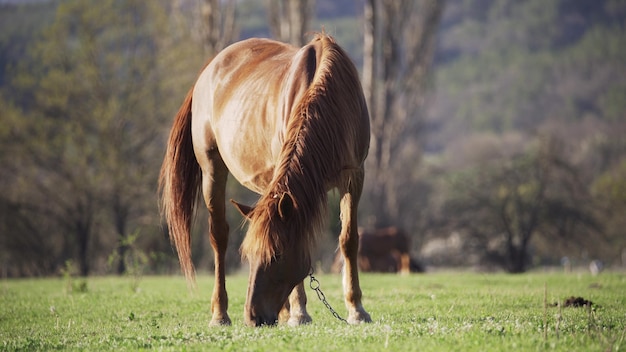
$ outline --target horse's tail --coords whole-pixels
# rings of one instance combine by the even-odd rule
[[[167,221],[170,240],[176,249],[182,271],[189,283],[193,285],[195,274],[191,256],[191,229],[197,198],[201,185],[201,171],[193,150],[191,130],[191,110],[193,90],[193,86],[189,91],[174,120],[167,144],[166,152],[160,173],[159,186],[161,197],[161,210]]]

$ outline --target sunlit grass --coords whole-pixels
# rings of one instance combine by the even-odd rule
[[[618,273],[608,273],[595,277],[586,274],[534,273],[519,275],[460,273],[434,273],[408,276],[364,274],[361,280],[364,293],[364,303],[375,323],[358,326],[348,326],[333,317],[312,291],[307,289],[309,311],[315,321],[311,325],[298,327],[251,328],[244,326],[242,316],[247,280],[243,275],[228,276],[227,282],[233,327],[208,328],[212,277],[199,277],[197,292],[190,293],[181,277],[146,277],[139,284],[139,289],[134,292],[132,278],[103,277],[87,278],[85,291],[67,290],[65,279],[4,280],[0,285],[0,350],[123,350],[156,349],[160,350],[305,351],[376,351],[381,350],[400,351],[461,351],[542,350],[621,350],[625,349],[626,305],[626,275]],[[329,302],[341,314],[345,315],[339,275],[316,275]],[[599,305],[595,309],[544,307],[544,296],[552,304],[570,296],[581,296]]]

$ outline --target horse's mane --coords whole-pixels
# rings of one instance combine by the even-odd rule
[[[352,115],[360,116],[366,108],[357,71],[347,55],[330,36],[320,33],[309,44],[321,42],[321,52],[312,81],[302,98],[293,109],[288,124],[279,160],[267,192],[261,196],[254,209],[249,215],[250,221],[248,232],[240,250],[245,258],[257,258],[266,264],[285,251],[298,251],[302,258],[309,258],[316,235],[323,228],[326,212],[328,183],[334,181],[348,161],[357,133],[354,119],[345,118]],[[279,216],[279,201],[285,196],[290,197],[293,203],[293,210],[286,220]]]

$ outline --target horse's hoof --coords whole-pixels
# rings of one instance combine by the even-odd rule
[[[296,326],[308,324],[312,322],[312,318],[307,314],[305,315],[301,315],[291,316],[287,322],[288,325],[294,327]]]
[[[363,323],[371,323],[372,321],[370,315],[364,310],[360,311],[355,311],[350,313],[348,317],[347,322],[350,324],[355,325]]]
[[[227,316],[219,318],[214,318],[209,322],[209,326],[211,327],[218,326],[229,326],[231,325],[231,321],[229,317]]]

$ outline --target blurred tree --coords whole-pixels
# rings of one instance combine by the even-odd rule
[[[41,40],[33,47],[31,60],[23,63],[13,83],[21,91],[26,103],[21,114],[16,114],[11,136],[18,144],[18,150],[23,156],[13,161],[11,168],[16,172],[15,185],[21,187],[21,200],[31,212],[29,217],[52,219],[57,227],[37,230],[43,233],[52,232],[58,242],[62,243],[59,257],[76,258],[82,275],[88,275],[97,255],[107,255],[105,248],[113,246],[109,238],[125,239],[130,231],[156,222],[156,184],[157,164],[161,151],[154,143],[166,115],[159,107],[161,97],[158,55],[165,16],[161,3],[155,2],[106,0],[95,3],[84,0],[69,0],[58,4],[54,23],[46,29]]]
[[[436,98],[430,107],[427,122],[428,169],[437,171],[426,176],[427,180],[437,185],[437,176],[486,164],[484,160],[469,159],[464,151],[474,150],[476,141],[488,135],[504,139],[511,135],[519,136],[518,144],[505,146],[523,156],[526,147],[539,135],[562,141],[565,146],[559,149],[559,157],[567,162],[578,183],[577,189],[587,192],[593,187],[593,197],[584,202],[572,202],[570,213],[590,214],[603,227],[575,226],[573,222],[562,221],[559,229],[555,222],[550,229],[541,228],[530,242],[536,251],[552,258],[567,254],[582,260],[587,252],[606,258],[615,258],[616,253],[606,242],[619,243],[618,216],[612,210],[596,181],[602,175],[615,172],[624,153],[623,135],[625,126],[626,76],[622,75],[626,61],[625,22],[626,8],[621,1],[561,0],[548,3],[538,0],[506,1],[484,0],[469,0],[448,3],[443,22],[444,29],[438,47]],[[470,200],[466,205],[447,209],[437,220],[452,222],[465,217],[466,213],[474,214]],[[575,241],[559,241],[558,233],[567,233],[567,238],[573,238],[569,226],[577,233]],[[474,231],[491,235],[495,231],[483,223]],[[450,195],[459,190],[446,190],[444,185],[437,193]],[[597,211],[590,211],[587,206],[592,198]],[[501,152],[502,145],[494,145],[494,153]],[[579,234],[589,232],[589,240]],[[433,201],[428,208],[437,208]],[[500,162],[506,158],[493,158]]]
[[[171,6],[171,17],[177,25],[179,31],[185,35],[193,38],[193,42],[200,45],[204,52],[198,56],[205,60],[212,57],[228,45],[237,39],[239,35],[236,20],[236,1],[232,0],[174,0]],[[187,71],[191,68],[187,66]]]
[[[215,55],[229,44],[236,40],[238,37],[236,29],[235,16],[235,1],[206,0],[202,0],[201,5],[201,24],[200,28],[201,32],[201,43],[203,44],[206,56],[211,57]]]
[[[606,236],[608,239],[608,250],[602,253],[602,258],[622,266],[626,266],[626,236],[624,236],[624,230],[626,227],[626,194],[626,158],[622,157],[620,161],[596,178],[592,186],[592,191],[597,203],[601,205],[600,210],[604,216],[604,226],[606,230]]]
[[[527,271],[531,259],[529,251],[531,240],[540,236],[544,241],[574,243],[571,247],[580,249],[591,244],[588,239],[590,234],[600,234],[601,230],[597,216],[593,211],[592,199],[584,184],[580,182],[576,169],[564,159],[555,142],[549,139],[543,141],[538,148],[505,160],[491,160],[457,174],[453,174],[451,179],[453,186],[446,205],[448,214],[456,214],[450,221],[454,229],[462,231],[482,243],[485,250],[494,239],[498,240],[505,269],[513,274]]]
[[[310,30],[310,26],[315,16],[315,0],[267,0],[268,8],[268,13],[270,30],[273,37],[278,40],[300,47],[307,43],[306,34],[307,30]]]
[[[427,0],[418,1],[366,0],[364,11],[365,24],[364,47],[363,88],[369,107],[372,125],[370,151],[367,161],[366,194],[368,199],[370,218],[367,222],[369,226],[376,227],[400,225],[412,231],[414,224],[403,220],[412,218],[416,212],[413,201],[406,199],[414,195],[411,185],[416,183],[411,178],[420,157],[420,148],[417,139],[421,126],[421,115],[424,104],[425,89],[429,78],[428,74],[433,56],[435,39],[445,1]]]
[[[16,64],[26,55],[28,44],[32,41],[33,37],[37,36],[43,27],[50,25],[54,17],[54,10],[56,5],[52,1],[38,4],[28,3],[21,5],[11,5],[4,3],[0,6],[0,87],[6,85],[10,76],[10,71],[14,69]]]

